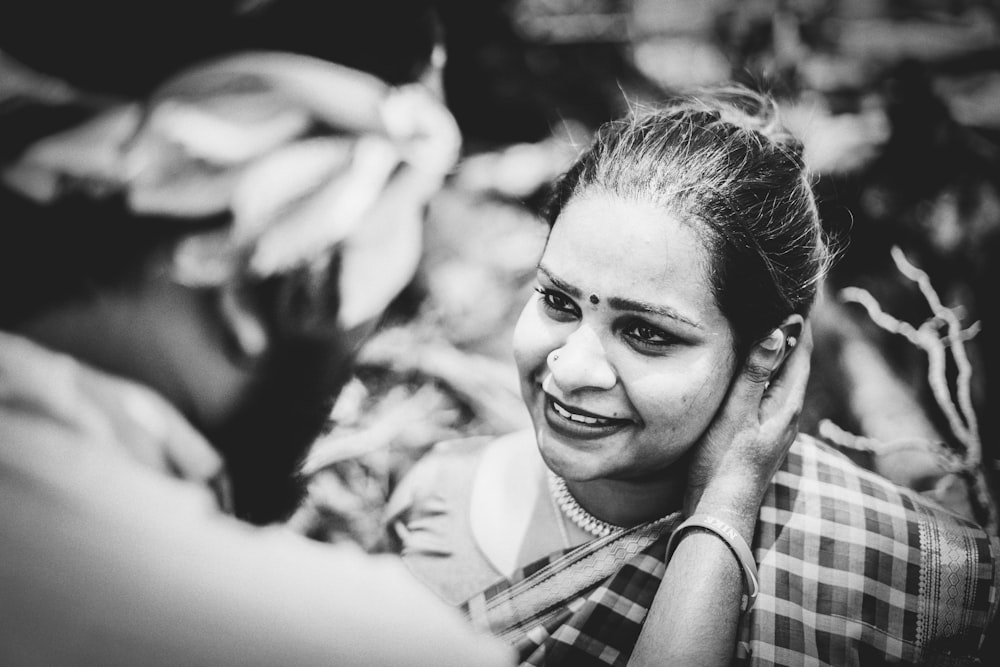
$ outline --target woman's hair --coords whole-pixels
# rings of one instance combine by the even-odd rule
[[[810,181],[802,157],[802,144],[778,124],[776,103],[770,97],[736,86],[678,97],[661,108],[637,112],[628,118],[607,123],[598,132],[592,144],[556,183],[545,213],[551,226],[572,198],[589,190],[603,191],[631,200],[651,202],[694,222],[704,235],[712,262],[709,271],[712,289],[720,309],[734,328],[737,352],[742,353],[792,313],[806,314],[814,299],[818,283],[828,267],[831,255],[819,218]]]

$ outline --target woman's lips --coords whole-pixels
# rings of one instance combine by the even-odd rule
[[[560,415],[568,419],[592,425],[628,421],[605,416],[563,403],[546,393],[546,398],[551,402],[553,406]]]
[[[569,437],[587,439],[604,437],[625,428],[631,420],[611,418],[564,404],[546,393],[543,393],[546,421],[553,430]]]

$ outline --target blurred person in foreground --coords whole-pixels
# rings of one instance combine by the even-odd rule
[[[245,51],[193,59],[166,76],[122,52],[122,68],[137,85],[134,94],[85,87],[26,62],[0,44],[0,197],[3,213],[0,327],[0,664],[303,664],[507,665],[510,652],[471,628],[412,579],[396,559],[312,542],[276,525],[298,502],[294,467],[322,428],[349,369],[353,351],[412,274],[419,259],[422,209],[458,156],[459,136],[451,115],[419,86],[390,87],[374,76],[309,56],[275,51]],[[15,31],[8,19],[3,38]]]

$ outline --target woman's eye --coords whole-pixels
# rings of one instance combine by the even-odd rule
[[[647,348],[660,348],[672,344],[676,339],[672,336],[657,328],[643,323],[635,323],[624,328],[623,333],[634,343]]]
[[[539,293],[541,302],[546,311],[559,319],[563,319],[569,316],[574,317],[578,314],[576,304],[563,294],[552,290],[536,286],[535,290]]]

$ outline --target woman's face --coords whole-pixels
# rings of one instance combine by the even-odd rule
[[[710,291],[708,251],[695,229],[671,213],[652,205],[593,190],[578,195],[566,206],[553,227],[537,272],[537,293],[524,308],[514,333],[514,347],[524,399],[532,418],[540,451],[548,466],[567,479],[581,481],[605,478],[637,481],[656,477],[688,450],[707,427],[722,402],[734,373],[733,333]]]

